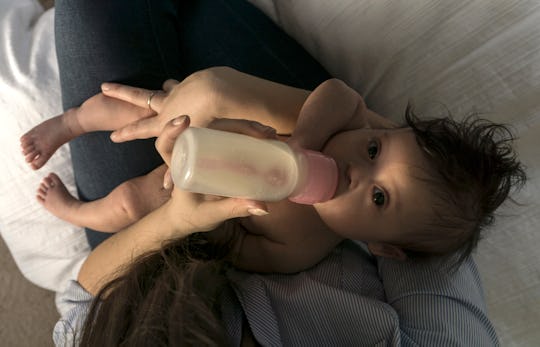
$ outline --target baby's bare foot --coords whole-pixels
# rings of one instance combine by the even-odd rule
[[[20,138],[22,152],[26,160],[30,165],[32,169],[36,170],[40,168],[45,164],[58,148],[80,134],[79,128],[76,124],[76,116],[74,110],[70,110],[65,113],[47,120],[34,127]],[[72,126],[70,123],[74,123]]]
[[[70,222],[72,216],[76,215],[76,211],[83,203],[71,195],[64,184],[56,174],[52,173],[43,179],[37,192],[37,200],[42,205],[51,213],[59,218]]]

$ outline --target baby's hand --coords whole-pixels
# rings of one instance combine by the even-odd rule
[[[342,81],[335,79],[331,79],[324,82],[315,89],[308,97],[301,109],[296,127],[289,141],[289,145],[314,150],[321,150],[330,137],[339,132],[360,126],[356,120],[358,108],[363,105],[363,101],[359,94],[349,87]]]

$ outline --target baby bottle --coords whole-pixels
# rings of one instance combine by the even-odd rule
[[[262,201],[277,201],[287,198],[294,202],[304,204],[313,204],[331,199],[335,194],[338,178],[338,171],[335,161],[319,152],[301,149],[293,149],[285,143],[277,140],[259,139],[245,135],[211,129],[190,127],[177,137],[172,156],[171,173],[174,184],[181,189],[197,193],[244,198]]]

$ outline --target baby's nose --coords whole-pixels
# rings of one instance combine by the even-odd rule
[[[349,187],[351,189],[355,187],[361,182],[367,178],[368,173],[365,166],[351,163],[348,168],[347,173],[350,182]]]

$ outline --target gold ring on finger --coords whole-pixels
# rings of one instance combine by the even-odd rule
[[[151,91],[149,95],[148,96],[147,101],[148,109],[152,110],[153,111],[154,111],[151,106],[151,103],[152,99],[156,93],[152,91]]]

